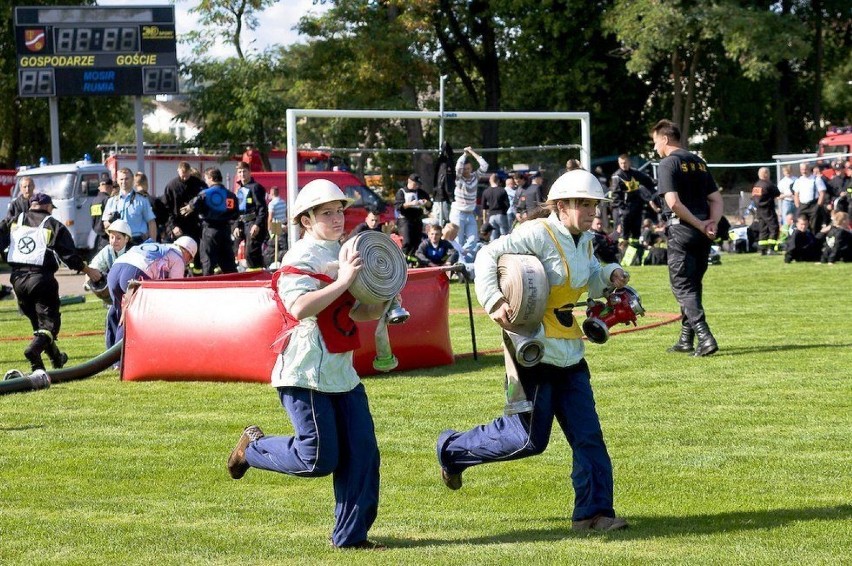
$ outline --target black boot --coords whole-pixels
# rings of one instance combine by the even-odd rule
[[[687,324],[682,324],[681,333],[677,342],[666,351],[670,352],[689,353],[694,351],[693,345],[695,334],[691,326]]]
[[[695,325],[695,332],[698,338],[698,344],[693,355],[693,356],[700,357],[710,355],[718,351],[718,345],[709,328],[706,322],[702,322]]]
[[[54,369],[61,369],[67,363],[68,357],[66,353],[60,351],[54,339],[52,340],[46,349],[49,358]]]
[[[41,355],[44,350],[51,344],[51,338],[41,332],[37,332],[29,346],[24,351],[25,356],[31,365],[32,371],[41,370],[45,368]]]

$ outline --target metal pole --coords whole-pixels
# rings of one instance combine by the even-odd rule
[[[49,106],[50,128],[52,163],[56,164],[61,163],[60,148],[59,126],[58,107],[58,98],[54,96],[49,98]]]
[[[144,172],[144,135],[143,124],[142,101],[141,96],[134,96],[134,103],[135,124],[136,138],[136,172]]]
[[[292,214],[295,204],[295,200],[299,189],[298,184],[298,176],[297,172],[298,166],[297,140],[296,129],[296,114],[293,109],[286,110],[286,134],[287,144],[286,167],[287,189],[287,222],[291,225]],[[300,237],[300,230],[296,226],[291,226],[288,232],[289,249],[292,249]]]
[[[443,145],[444,137],[444,104],[445,82],[448,75],[442,75],[440,79],[439,112],[440,110],[438,150],[440,152]]]
[[[583,149],[580,156],[582,165],[587,171],[591,171],[591,154],[590,131],[590,120],[589,115],[587,112],[581,119],[581,142]]]
[[[460,276],[464,278],[465,284],[468,308],[473,352],[473,359],[478,361],[478,357],[475,333],[473,311],[472,303],[469,285],[469,280],[468,273],[465,271],[460,273]]]

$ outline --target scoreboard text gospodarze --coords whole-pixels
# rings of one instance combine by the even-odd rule
[[[23,97],[100,95],[133,95],[177,94],[178,90],[178,72],[174,10],[173,6],[97,7],[40,7],[15,7],[15,25],[19,94]]]

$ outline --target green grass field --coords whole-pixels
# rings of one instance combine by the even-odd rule
[[[440,482],[434,454],[435,436],[445,428],[463,429],[490,420],[502,411],[502,356],[463,357],[453,366],[366,379],[382,454],[382,503],[371,536],[391,547],[383,552],[337,551],[328,546],[334,504],[330,478],[306,480],[253,470],[240,482],[229,479],[224,461],[245,424],[255,423],[271,434],[289,434],[291,427],[271,388],[255,384],[119,382],[115,371],[37,392],[0,396],[0,564],[409,564],[848,564],[852,558],[852,400],[852,265],[783,264],[780,257],[728,256],[705,277],[708,318],[722,351],[704,360],[664,352],[678,334],[677,324],[615,336],[606,344],[587,347],[600,417],[615,468],[616,510],[631,521],[630,530],[606,535],[575,535],[569,530],[573,494],[570,484],[571,450],[556,426],[549,449],[541,457],[468,469],[462,491],[450,492]],[[102,336],[70,338],[70,334],[102,329],[105,311],[97,301],[64,307],[62,344],[76,364],[102,352]],[[632,282],[650,313],[676,313],[665,267],[633,268]],[[7,340],[30,332],[11,300],[0,303],[0,370],[25,367],[21,352],[27,342]],[[471,352],[467,318],[463,285],[453,283],[451,324],[455,353]],[[475,316],[479,350],[498,348],[498,332],[483,313]]]

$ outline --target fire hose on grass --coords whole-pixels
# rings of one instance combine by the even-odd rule
[[[89,378],[109,368],[121,359],[123,341],[119,341],[109,349],[94,358],[79,365],[60,369],[38,370],[29,375],[24,375],[20,370],[11,370],[6,373],[4,380],[0,382],[0,395],[21,392],[33,391],[48,388],[52,384],[67,382]]]
[[[388,331],[388,324],[400,324],[406,321],[410,316],[407,310],[402,307],[399,296],[407,280],[407,265],[403,253],[390,237],[381,232],[365,231],[346,241],[341,248],[341,257],[347,248],[358,252],[363,265],[349,289],[353,297],[361,303],[369,305],[389,302],[387,310],[379,319],[375,334],[376,356],[373,362],[373,366],[377,371],[388,372],[396,368],[399,362],[392,352]]]

